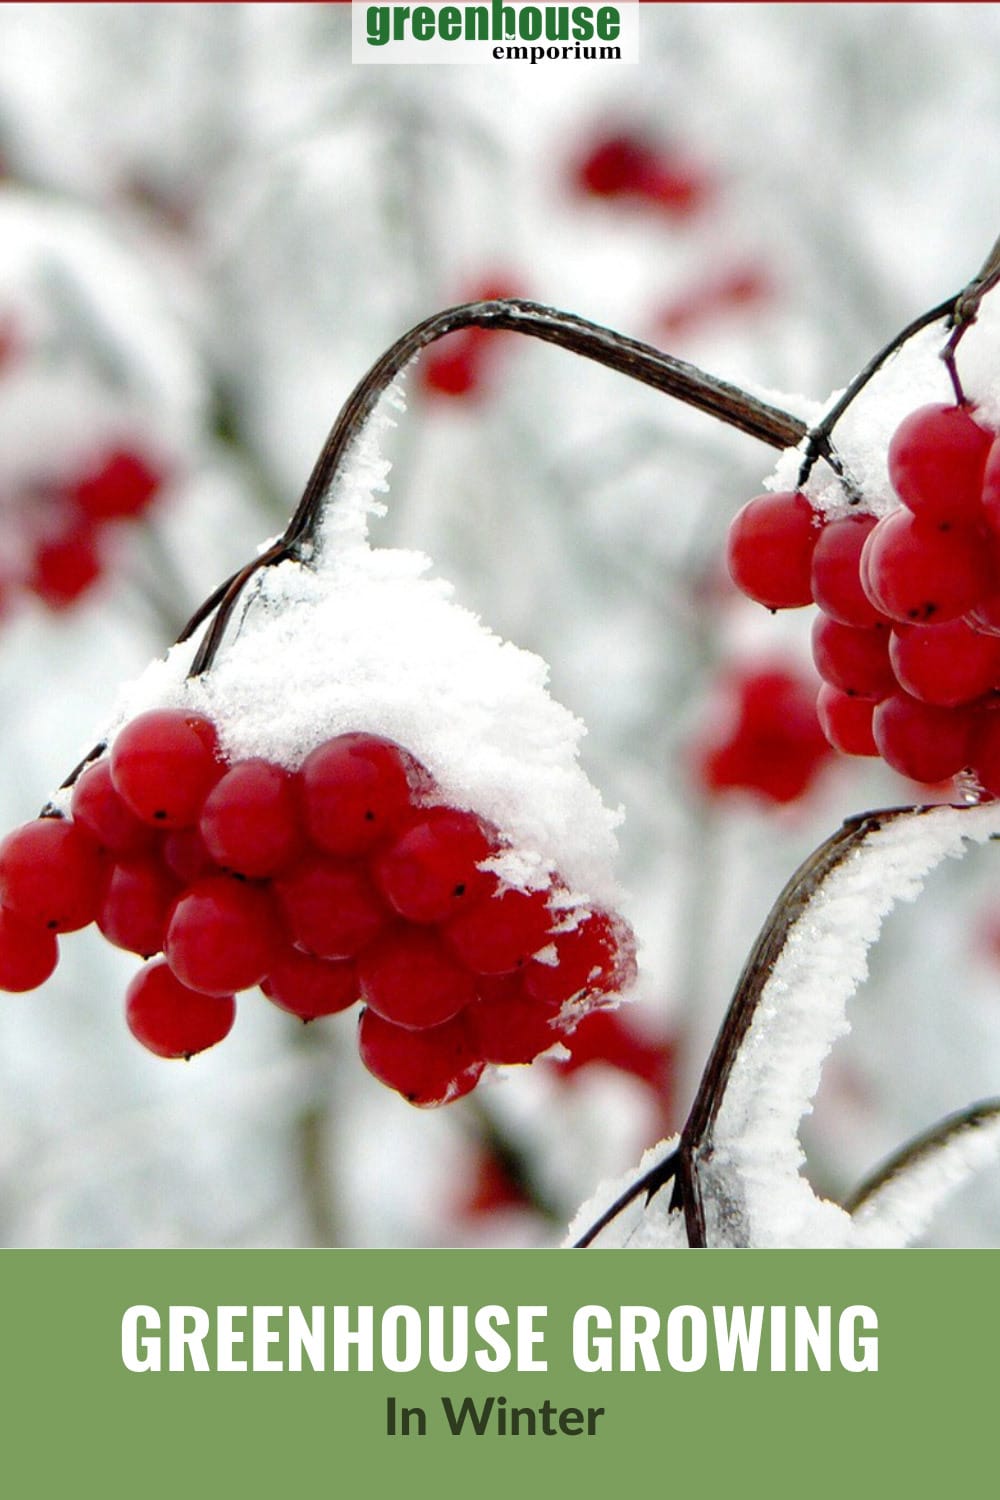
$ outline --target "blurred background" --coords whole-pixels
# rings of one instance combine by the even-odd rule
[[[347,5],[10,5],[0,6],[0,813],[4,829],[29,819],[103,729],[120,686],[167,646],[201,597],[283,526],[341,401],[381,349],[421,316],[474,296],[510,293],[552,303],[650,341],[801,412],[844,383],[896,329],[967,282],[997,235],[995,173],[1000,154],[1000,8],[989,5],[644,5],[639,66],[352,67]],[[827,748],[816,723],[807,611],[773,617],[735,594],[721,561],[727,521],[774,467],[767,449],[618,376],[526,339],[498,335],[442,342],[410,373],[381,543],[419,547],[491,627],[550,662],[553,692],[588,723],[584,763],[609,804],[623,806],[621,874],[641,948],[640,983],[629,1006],[582,1029],[572,1063],[506,1070],[451,1108],[417,1113],[363,1072],[349,1014],[305,1027],[249,994],[226,1044],[185,1066],[151,1058],[126,1033],[121,998],[138,962],[90,930],[65,940],[60,968],[40,992],[0,997],[0,1240],[9,1246],[557,1245],[577,1205],[682,1119],[744,956],[776,893],[799,860],[851,812],[939,795]],[[819,1191],[842,1194],[895,1146],[950,1110],[1000,1090],[1000,867],[989,848],[936,873],[920,903],[891,917],[806,1130],[811,1176]],[[937,1245],[1000,1244],[1000,1172],[967,1190],[933,1229]]]

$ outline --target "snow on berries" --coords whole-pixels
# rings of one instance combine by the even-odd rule
[[[799,490],[768,493],[748,502],[733,520],[727,541],[730,573],[744,594],[774,610],[815,603],[819,609],[812,634],[813,658],[823,684],[816,707],[825,735],[834,747],[848,754],[880,756],[902,774],[923,782],[940,782],[968,769],[988,795],[1000,796],[1000,766],[995,748],[1000,737],[1000,439],[971,406],[935,403],[911,411],[897,426],[888,445],[888,477],[897,504],[880,516],[857,511],[824,512]]]
[[[242,615],[207,672],[189,676],[193,642],[176,647],[126,691],[106,746],[40,816],[0,844],[0,986],[24,990],[44,981],[56,963],[58,935],[94,922],[107,940],[147,960],[125,997],[127,1026],[145,1047],[163,1057],[188,1057],[224,1039],[234,1022],[237,995],[254,990],[303,1021],[359,1010],[359,1055],[373,1075],[416,1105],[437,1105],[468,1093],[489,1064],[525,1063],[563,1042],[593,1009],[613,1004],[635,976],[635,945],[611,874],[616,822],[577,763],[578,721],[547,695],[544,663],[500,640],[451,600],[447,586],[425,577],[426,560],[413,554],[371,549],[364,534],[370,472],[334,513],[308,566],[290,559],[260,572]]]

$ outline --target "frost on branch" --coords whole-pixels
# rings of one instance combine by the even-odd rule
[[[851,1207],[854,1226],[860,1244],[875,1247],[890,1247],[913,1242],[929,1225],[933,1216],[946,1199],[974,1175],[995,1165],[1000,1149],[1000,1108],[994,1100],[947,1119],[878,1172],[873,1182],[856,1197]]]
[[[856,1247],[905,1244],[921,1232],[941,1200],[1000,1153],[1000,1128],[987,1108],[937,1133],[923,1149],[911,1153],[866,1196],[855,1217],[835,1203],[818,1198],[803,1174],[804,1156],[797,1131],[818,1090],[823,1062],[836,1040],[848,1031],[847,1002],[867,974],[867,953],[895,902],[915,900],[931,870],[945,858],[961,856],[968,845],[1000,836],[1000,805],[903,809],[868,816],[830,840],[787,886],[748,962],[687,1127],[679,1139],[653,1149],[630,1179],[605,1188],[579,1212],[570,1233],[573,1240],[676,1150],[686,1159],[703,1212],[707,1245],[737,1247]],[[601,1246],[680,1247],[688,1244],[683,1211],[672,1207],[669,1181],[644,1203],[642,1192],[602,1230]]]

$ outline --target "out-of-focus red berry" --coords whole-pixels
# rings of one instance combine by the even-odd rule
[[[163,485],[163,473],[141,454],[126,448],[117,448],[100,455],[86,471],[76,479],[67,493],[83,513],[95,522],[140,516],[152,503]]]
[[[737,790],[756,794],[772,804],[792,803],[810,791],[823,765],[830,759],[831,749],[818,722],[815,705],[816,685],[794,670],[781,668],[746,668],[729,672],[720,685],[718,699],[719,727],[705,735],[694,749],[694,768],[701,785],[709,794]]]
[[[88,521],[82,520],[53,536],[42,539],[37,547],[27,580],[28,586],[49,608],[57,611],[71,606],[98,581],[103,571],[103,563],[96,531]]]

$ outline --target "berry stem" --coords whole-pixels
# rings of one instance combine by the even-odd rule
[[[797,483],[800,488],[806,483],[817,460],[824,457],[838,473],[843,471],[830,446],[831,435],[838,421],[887,360],[924,328],[949,316],[954,310],[964,294],[959,294],[958,299],[954,295],[910,322],[873,356],[848,385],[842,395],[817,424],[807,432],[802,464],[799,471]]]
[[[983,297],[1000,281],[1000,238],[998,238],[976,275],[957,297],[949,313],[947,326],[953,330],[940,355],[947,368],[958,404],[963,407],[967,402],[957,371],[955,360],[957,346],[967,330],[975,323]]]
[[[1000,280],[1000,238],[998,238],[979,271],[962,290],[913,320],[876,353],[849,384],[837,402],[807,434],[803,459],[798,478],[799,487],[805,484],[817,460],[825,457],[837,473],[842,471],[830,449],[830,438],[836,423],[886,361],[921,330],[942,319],[952,332],[940,355],[948,370],[957,404],[965,407],[968,403],[956,368],[955,357],[958,343],[975,321],[983,298]]]

